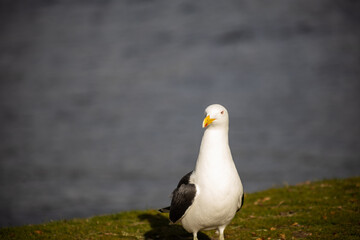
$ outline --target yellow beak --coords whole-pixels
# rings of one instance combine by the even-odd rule
[[[206,117],[203,121],[202,127],[205,128],[212,123],[215,119],[211,119],[209,115],[207,116]]]

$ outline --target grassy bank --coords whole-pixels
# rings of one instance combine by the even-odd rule
[[[225,239],[232,239],[360,239],[360,177],[346,179],[311,182],[253,193],[245,195],[245,203],[242,210],[238,213],[232,222],[225,231]],[[184,231],[180,225],[168,225],[167,215],[158,213],[152,209],[147,211],[133,211],[104,216],[99,216],[86,219],[77,219],[51,222],[45,224],[6,228],[0,229],[0,239],[128,239],[192,239],[192,235]],[[200,234],[199,239],[218,239],[214,231],[206,231]]]

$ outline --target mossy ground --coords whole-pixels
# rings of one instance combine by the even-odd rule
[[[242,209],[225,230],[225,239],[310,239],[360,239],[360,177],[340,180],[328,180],[302,183],[295,186],[287,186],[245,195],[245,203]],[[183,230],[180,225],[168,225],[167,214],[161,214],[154,210],[132,211],[110,215],[93,217],[86,219],[78,219],[48,222],[44,224],[5,228],[0,229],[0,239],[116,239],[192,239],[192,235]],[[199,234],[199,239],[206,240],[217,239],[216,231],[206,231]]]

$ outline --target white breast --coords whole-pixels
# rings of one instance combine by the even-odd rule
[[[197,195],[192,205],[182,220],[182,224],[185,229],[190,232],[215,228],[228,224],[234,216],[238,208],[239,200],[243,192],[243,188],[239,176],[232,158],[227,139],[227,133],[216,131],[206,131],[203,137],[199,155],[194,173],[190,181],[196,185],[197,189]]]

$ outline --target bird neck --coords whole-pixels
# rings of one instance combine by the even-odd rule
[[[228,128],[212,128],[210,127],[205,130],[201,143],[200,150],[196,166],[196,169],[201,168],[206,166],[222,164],[227,160],[230,160],[232,163],[232,158],[228,142]]]
[[[215,150],[219,148],[224,146],[228,146],[228,128],[222,128],[210,127],[205,130],[202,140],[200,150],[207,149],[206,151],[211,151],[211,149]]]

